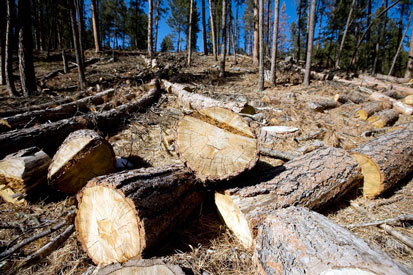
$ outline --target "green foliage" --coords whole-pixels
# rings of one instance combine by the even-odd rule
[[[173,34],[168,34],[168,35],[164,37],[161,43],[161,52],[166,52],[173,51],[174,49],[173,42],[174,38]]]

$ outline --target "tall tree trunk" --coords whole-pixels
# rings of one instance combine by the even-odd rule
[[[99,0],[91,0],[91,10],[92,16],[93,32],[94,36],[95,52],[100,52],[101,50],[100,42],[99,29],[99,12],[97,7],[97,3],[95,3]]]
[[[409,79],[413,77],[413,29],[412,27],[410,38],[409,52],[408,57],[407,66],[405,74],[405,78],[409,78]]]
[[[180,33],[181,33],[179,29],[178,34],[177,45],[176,52],[180,52]]]
[[[335,65],[336,70],[339,67],[342,50],[344,46],[345,41],[350,24],[353,11],[354,10],[355,0],[353,0],[351,4],[350,10],[348,15],[346,24],[345,28],[340,45],[339,50],[338,49]]]
[[[0,70],[0,85],[6,85],[6,78],[5,55],[6,35],[6,28],[7,22],[6,18],[7,16],[6,5],[2,4],[0,6],[0,51],[1,49],[0,56],[0,61],[1,65]]]
[[[301,13],[301,9],[302,1],[304,0],[299,0],[298,7],[298,21],[297,28],[298,26],[297,39],[297,61],[300,61],[301,57],[301,19],[302,15]]]
[[[254,20],[253,18],[254,24],[254,33],[253,52],[253,63],[256,65],[260,64],[259,63],[259,35],[258,24],[259,26],[258,4],[259,0],[254,0]]]
[[[276,66],[277,50],[278,36],[279,16],[279,9],[280,3],[279,5],[279,0],[274,0],[274,17],[273,38],[272,50],[271,69],[271,77],[270,81],[273,86],[277,85],[276,84]]]
[[[76,0],[69,0],[70,7],[70,13],[72,29],[73,38],[75,51],[79,79],[78,84],[78,88],[83,91],[86,87],[86,81],[84,69],[84,65],[82,61],[82,54],[80,50],[80,40],[78,31],[78,27],[76,17],[76,13],[75,4]]]
[[[45,38],[44,21],[44,16],[42,7],[40,5],[39,10],[39,42],[40,50],[43,51],[45,50],[45,42],[46,42]]]
[[[366,36],[366,48],[365,65],[365,70],[368,71],[368,68],[371,55],[370,44],[370,31],[368,31]],[[368,0],[368,5],[367,22],[367,26],[370,25],[371,19],[372,1],[373,0]]]
[[[405,2],[407,1],[401,1],[400,6],[401,4],[400,11],[400,18],[398,24],[399,25],[398,32],[397,41],[402,41],[398,44],[398,48],[400,47],[400,43],[402,43],[403,24],[403,20],[405,11]],[[397,66],[396,73],[400,71],[400,62],[397,62]],[[395,54],[397,54],[397,49],[396,52]]]
[[[378,58],[380,50],[381,39],[383,31],[384,29],[385,31],[386,27],[385,25],[384,28],[378,28],[377,33],[377,38],[375,48],[374,58],[372,70],[371,72],[373,75],[377,73],[377,68]],[[385,8],[385,2],[386,1],[382,0],[382,7]],[[383,22],[381,19],[379,22],[380,26]]]
[[[213,49],[213,53],[215,61],[217,61],[217,53],[216,36],[215,28],[214,11],[214,7],[215,9],[213,2],[215,0],[209,0],[210,19],[210,24],[212,39]]]
[[[187,38],[188,44],[187,46],[188,50],[188,56],[187,65],[190,66],[191,66],[192,52],[192,22],[193,14],[192,16],[193,10],[193,4],[194,0],[190,0],[190,10],[189,19],[189,23],[188,40]]]
[[[13,46],[13,26],[15,10],[15,0],[7,0],[7,19],[6,42],[6,54],[5,58],[6,74],[6,81],[10,96],[19,96],[19,94],[16,90],[14,83],[13,68],[13,50],[12,52]]]
[[[201,0],[202,6],[202,33],[203,45],[203,49],[204,55],[208,55],[207,42],[206,30],[205,15],[205,0]]]
[[[271,0],[267,0],[267,22],[266,35],[267,39],[266,48],[266,56],[270,57],[270,40],[271,42],[270,36],[271,32],[270,34],[271,10]]]
[[[227,3],[226,0],[222,0],[222,42],[220,68],[220,69],[219,77],[224,77],[225,75],[225,67],[226,47],[226,7]]]
[[[307,54],[306,61],[306,67],[304,79],[304,85],[309,87],[310,83],[310,78],[311,66],[312,54],[313,40],[314,36],[315,16],[316,0],[311,0],[310,24],[310,25],[308,37]]]
[[[147,40],[148,54],[151,58],[153,54],[153,37],[152,33],[153,19],[153,0],[148,0],[148,27]]]
[[[83,66],[84,64],[84,44],[83,46],[85,36],[84,33],[83,11],[84,11],[83,7],[84,5],[83,1],[85,0],[76,0],[75,3],[76,11],[78,18],[77,26],[78,26],[79,43],[79,47],[81,55],[81,60]]]
[[[32,48],[33,50],[32,32],[30,8],[30,0],[18,0],[18,15],[20,28],[19,31],[19,45],[18,50],[19,62],[19,66],[21,85],[21,89],[24,96],[30,96],[36,92],[36,81],[34,68],[33,61]]]
[[[154,47],[154,52],[157,52],[158,33],[158,27],[160,16],[160,8],[161,0],[154,0],[156,1],[155,4],[156,13],[155,16],[155,30]]]
[[[259,0],[259,70],[258,89],[259,91],[263,91],[264,87],[264,39],[263,35],[264,31],[264,0]]]
[[[400,40],[399,45],[398,47],[395,55],[390,69],[388,75],[390,76],[392,73],[398,57],[400,51],[403,44],[403,41],[407,33],[407,31],[409,28],[410,23],[412,18],[413,13],[411,13],[407,24],[404,32]]]

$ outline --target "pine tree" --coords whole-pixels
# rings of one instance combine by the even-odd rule
[[[97,6],[97,1],[99,0],[90,0],[91,4],[91,9],[92,21],[94,38],[95,50],[95,52],[100,52],[101,50],[100,40],[99,25],[99,12]]]
[[[272,51],[271,68],[271,74],[270,81],[273,86],[277,85],[276,84],[276,62],[278,46],[278,38],[279,30],[278,31],[279,24],[279,7],[280,5],[279,0],[274,0],[274,18],[273,39]]]
[[[15,0],[7,0],[7,20],[6,37],[6,41],[5,45],[6,49],[5,63],[6,71],[6,81],[10,96],[19,96],[19,94],[16,90],[15,86],[14,81],[12,62],[13,59],[12,52],[14,38],[13,33],[14,33],[14,29],[13,25],[15,12]]]
[[[307,50],[306,63],[304,79],[304,85],[309,87],[310,83],[311,64],[312,58],[312,54],[313,42],[314,34],[315,18],[315,14],[316,4],[317,0],[311,0],[310,15],[310,19],[309,32]]]

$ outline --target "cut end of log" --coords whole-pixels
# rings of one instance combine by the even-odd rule
[[[368,115],[366,111],[364,110],[358,110],[356,114],[356,117],[362,120],[366,120],[368,119]]]
[[[351,154],[356,160],[361,168],[363,176],[364,176],[363,195],[368,198],[373,198],[379,195],[383,190],[383,182],[382,175],[379,168],[376,163],[367,156],[356,153]]]
[[[259,148],[255,137],[248,124],[237,114],[227,109],[218,107],[211,107],[186,116],[178,123],[176,143],[178,152],[180,157],[191,170],[195,171],[196,176],[203,181],[212,180],[222,180],[230,178],[239,174],[244,171],[253,167],[257,161]]]
[[[97,176],[108,174],[114,171],[115,165],[115,156],[112,147],[105,139],[95,132],[91,130],[81,130],[73,132],[69,135],[60,147],[55,155],[49,168],[48,177],[49,185],[53,188],[68,194],[74,194],[82,188],[87,182],[90,179]]]
[[[109,186],[98,185],[85,188],[81,195],[79,202],[79,209],[75,221],[76,229],[78,233],[78,237],[84,249],[96,264],[107,264],[120,262],[124,262],[133,257],[140,255],[143,244],[139,227],[134,203],[120,192]]]
[[[244,247],[248,248],[252,247],[253,243],[253,237],[247,221],[244,215],[240,210],[237,205],[234,204],[231,198],[230,198],[223,192],[215,192],[215,203],[217,207],[221,218],[224,222],[233,232],[237,237]]]
[[[97,275],[183,275],[185,274],[179,266],[165,263],[160,260],[156,259],[142,259],[138,260],[131,260],[123,264],[118,264],[108,265],[104,267],[98,271]]]
[[[333,269],[322,273],[319,275],[376,275],[376,273],[375,273],[357,268],[342,268],[338,269]]]

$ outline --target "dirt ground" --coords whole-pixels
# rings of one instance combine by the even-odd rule
[[[368,135],[362,134],[374,128],[367,122],[354,118],[354,114],[363,104],[347,103],[323,112],[315,112],[306,107],[308,102],[332,99],[337,93],[358,93],[363,97],[368,98],[356,87],[332,81],[314,80],[309,88],[301,86],[302,77],[298,72],[283,65],[279,67],[277,87],[273,88],[267,83],[264,92],[257,92],[257,73],[249,57],[240,56],[235,64],[232,56],[228,57],[227,65],[228,75],[223,79],[218,78],[218,68],[212,56],[194,55],[193,67],[184,67],[185,56],[177,54],[162,54],[157,59],[159,68],[172,64],[176,67],[174,72],[169,74],[169,81],[187,84],[194,92],[224,101],[234,101],[247,102],[263,115],[257,119],[249,119],[251,127],[255,129],[263,125],[285,125],[299,128],[298,132],[271,145],[272,149],[292,152],[316,139],[327,145],[349,150],[384,132]],[[211,193],[199,209],[179,228],[171,234],[163,244],[145,254],[147,258],[156,257],[180,265],[189,274],[254,274],[252,252],[244,248],[218,218]],[[87,67],[86,74],[90,87],[86,92],[80,94],[76,92],[77,71],[73,69],[66,75],[60,74],[46,81],[40,94],[31,98],[8,98],[5,86],[0,86],[0,112],[14,111],[68,97],[79,98],[107,88],[116,88],[117,105],[126,102],[122,97],[123,92],[133,93],[138,97],[143,94],[142,85],[147,79],[147,72],[157,69],[148,67],[138,52],[118,53],[114,63],[110,53],[95,54],[87,51],[86,58],[102,58],[97,62]],[[117,156],[130,160],[133,168],[168,165],[181,162],[172,148],[165,146],[162,139],[174,135],[175,124],[188,110],[178,102],[176,96],[165,93],[156,104],[144,112],[131,114],[130,118],[122,122],[116,134],[107,137]],[[18,206],[0,202],[0,252],[23,239],[38,232],[62,219],[71,211],[76,210],[76,198],[51,195],[45,190],[26,205]],[[345,228],[349,225],[373,221],[350,205],[350,201],[355,202],[372,214],[379,220],[413,213],[413,174],[378,199],[370,200],[363,198],[359,190],[354,191],[339,202],[324,208],[319,211]],[[8,258],[0,261],[0,274],[82,274],[95,265],[82,250],[74,232],[63,246],[36,264],[29,266],[21,266],[27,256],[61,232],[59,230],[46,237],[31,243]],[[395,260],[413,269],[413,250],[376,226],[349,228],[358,236],[370,243],[378,246]],[[59,61],[48,61],[36,61],[36,73],[39,78],[62,66]],[[393,226],[406,236],[413,238],[412,222],[399,222]],[[275,166],[283,164],[281,160],[261,156],[259,160]],[[413,116],[401,115],[393,127],[413,120]],[[299,138],[313,135],[310,139]]]

